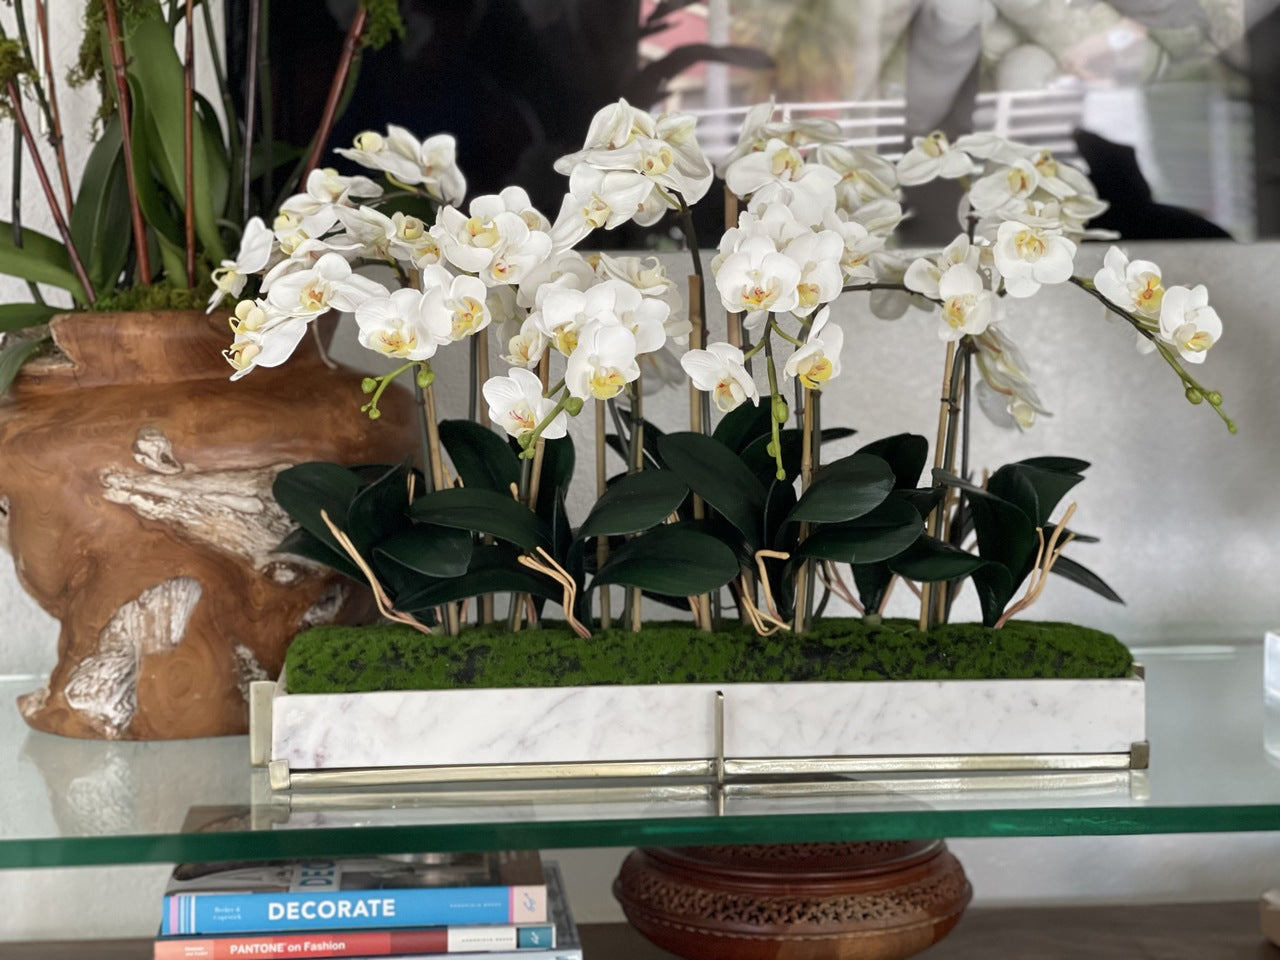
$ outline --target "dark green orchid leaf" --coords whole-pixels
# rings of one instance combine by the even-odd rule
[[[1050,456],[1031,457],[1020,461],[1021,464],[1051,471],[1072,474],[1081,474],[1091,466],[1090,462],[1074,458]]]
[[[933,582],[949,580],[967,576],[984,564],[982,558],[939,541],[935,537],[923,536],[897,556],[889,560],[888,565],[891,571],[907,579],[922,582]]]
[[[372,553],[376,561],[390,561],[408,569],[428,576],[442,578],[458,577],[466,573],[473,553],[474,537],[469,531],[430,524],[417,523],[383,540],[374,547]]]
[[[626,534],[647,530],[665,521],[680,505],[689,493],[688,485],[671,471],[649,470],[624,476],[609,487],[593,508],[576,535],[580,538]]]
[[[100,295],[114,290],[130,249],[132,238],[120,120],[117,113],[103,121],[101,137],[91,150],[85,165],[69,223],[70,232],[92,283]]]
[[[591,586],[621,584],[675,597],[691,596],[719,589],[737,576],[740,565],[734,551],[720,540],[690,524],[678,523],[658,527],[621,545],[597,574]]]
[[[894,575],[887,562],[856,564],[851,566],[855,586],[861,603],[866,613],[873,614],[879,611]]]
[[[284,538],[272,552],[279,554],[290,554],[319,563],[331,568],[360,583],[367,583],[367,579],[345,553],[340,553],[303,528],[297,528]]]
[[[658,449],[658,442],[666,434],[660,428],[646,420],[644,426],[642,437],[643,452],[647,470],[651,466],[659,468],[664,465]],[[630,452],[626,443],[616,433],[609,433],[606,437],[606,443],[622,460],[629,468],[630,462]],[[630,421],[624,418],[624,423],[630,427]]]
[[[922,436],[904,433],[874,441],[860,448],[857,453],[876,456],[888,463],[895,477],[895,487],[901,489],[916,488],[928,458],[928,441]]]
[[[1048,469],[1028,463],[1015,463],[1001,467],[989,479],[987,488],[992,494],[1015,504],[1026,513],[1034,526],[1044,526],[1052,513],[1064,496],[1084,478],[1078,473]],[[1082,461],[1067,461],[1078,463]]]
[[[0,304],[0,333],[16,331],[47,322],[58,313],[66,312],[65,308],[45,304],[20,302],[16,303]]]
[[[318,461],[299,464],[281,471],[273,482],[272,493],[278,504],[304,529],[340,555],[346,556],[346,552],[334,537],[321,517],[322,510],[340,530],[347,520],[349,508],[361,489],[361,482],[354,472],[337,464]]]
[[[852,454],[823,467],[816,473],[808,489],[803,493],[788,519],[792,521],[806,521],[814,523],[835,523],[854,519],[868,513],[885,500],[894,486],[894,475],[888,464],[878,457],[864,454]]]
[[[504,438],[475,422],[464,420],[442,420],[439,425],[440,439],[464,487],[472,489],[485,489],[508,495],[512,484],[519,484],[521,468],[520,460]]]
[[[734,452],[740,454],[758,438],[770,435],[772,418],[771,406],[767,403],[743,403],[723,417],[712,432],[712,436],[728,447]]]
[[[1051,572],[1059,575],[1072,582],[1084,587],[1113,602],[1124,604],[1122,598],[1108,585],[1092,571],[1068,557],[1060,555],[1055,562]]]
[[[375,545],[409,526],[408,512],[410,466],[406,463],[390,467],[356,494],[348,508],[344,530],[362,555],[366,557]]]
[[[1019,507],[991,495],[972,497],[970,501],[979,554],[985,560],[1003,565],[1011,575],[1014,590],[1031,571],[1039,543],[1039,539],[1031,521]]]
[[[550,546],[550,535],[547,524],[525,506],[517,502],[510,496],[483,489],[453,488],[427,494],[415,501],[409,509],[410,516],[420,521],[489,535],[516,545],[528,551],[535,551],[537,546]]]
[[[919,538],[925,527],[915,507],[901,499],[889,499],[861,517],[848,522],[822,525],[800,544],[798,555],[820,558],[840,562],[863,564],[887,560],[901,553]]]
[[[0,220],[0,273],[31,282],[44,283],[69,291],[78,303],[86,303],[85,293],[73,269],[66,249],[59,240],[29,228],[21,228],[22,244],[17,246],[13,241],[13,227],[11,223]]]
[[[1007,568],[998,563],[984,563],[969,574],[976,588],[985,627],[992,627],[997,623],[1012,599],[1017,585]]]
[[[769,486],[763,518],[764,543],[773,549],[784,552],[792,552],[798,539],[799,530],[798,525],[789,523],[788,518],[797,501],[793,480],[781,481],[774,479]]]
[[[396,610],[420,615],[441,604],[492,593],[509,592],[530,594],[534,596],[558,601],[562,595],[562,588],[555,581],[520,564],[517,551],[503,545],[475,546],[468,569],[463,575],[449,578],[422,577],[417,590],[401,592],[395,599]]]
[[[736,527],[753,547],[760,543],[761,533],[760,523],[767,492],[760,481],[727,446],[714,438],[691,432],[664,435],[658,442],[658,448],[666,468],[673,472],[707,503]],[[692,590],[687,595],[706,591]]]
[[[753,475],[770,481],[776,478],[777,463],[767,449],[772,437],[767,433],[753,440],[740,454],[740,458]],[[790,428],[779,431],[783,470],[792,481],[800,474],[803,454],[803,435],[800,429]],[[822,431],[822,443],[850,437],[856,431],[846,428],[829,428]]]

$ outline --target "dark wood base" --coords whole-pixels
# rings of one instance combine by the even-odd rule
[[[712,957],[728,960],[900,960],[924,950],[945,936],[958,921],[973,893],[961,867],[941,841],[885,841],[881,842],[638,849],[627,856],[613,889],[631,925],[657,945],[689,960]]]

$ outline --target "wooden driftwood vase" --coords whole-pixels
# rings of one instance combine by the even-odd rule
[[[22,585],[61,624],[57,662],[46,688],[20,698],[20,709],[31,727],[68,736],[115,739],[169,739],[243,733],[248,729],[247,684],[279,673],[289,639],[302,627],[346,618],[367,604],[366,591],[306,560],[272,552],[293,525],[271,496],[272,480],[284,466],[314,459],[348,463],[397,462],[414,440],[409,398],[387,397],[384,417],[374,425],[362,416],[359,374],[327,366],[309,337],[284,367],[258,370],[234,384],[220,352],[230,340],[224,313],[178,312],[62,315],[51,322],[56,353],[28,364],[0,408],[0,546],[7,538]]]

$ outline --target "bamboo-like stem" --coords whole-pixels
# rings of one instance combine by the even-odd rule
[[[607,490],[606,402],[602,400],[595,400],[595,445],[597,502]],[[600,623],[602,629],[610,629],[612,625],[612,618],[610,588],[605,586],[599,589]],[[608,536],[603,535],[597,538],[596,551],[597,570],[603,568],[609,556]]]
[[[726,230],[737,226],[739,217],[739,201],[737,196],[729,190],[727,185],[724,189],[724,226]],[[741,313],[726,312],[727,340],[731,345],[739,348],[743,348],[743,331]]]
[[[959,426],[962,405],[967,405],[966,384],[963,378],[971,348],[967,338],[960,342],[959,350],[963,362],[953,363],[947,391],[948,400],[947,431],[942,469],[948,473],[954,473],[956,449],[960,431]],[[945,487],[942,501],[939,506],[939,525],[938,534],[941,540],[949,540],[951,531],[942,527],[951,520],[955,494],[953,487]],[[946,623],[951,591],[948,584],[942,583],[933,593],[934,610],[933,623],[938,624]]]
[[[194,186],[194,25],[192,0],[185,0],[185,55],[183,69],[184,97],[184,188],[185,262],[187,286],[195,287],[196,248],[195,233]]]
[[[643,377],[636,379],[631,386],[633,391],[630,412],[631,428],[628,473],[638,473],[644,469],[644,426],[643,403]],[[628,587],[626,599],[626,618],[631,632],[640,632],[641,626],[642,590],[638,587]]]
[[[22,106],[20,91],[15,81],[10,81],[6,89],[13,111],[14,118],[31,158],[52,216],[69,258],[73,269],[84,291],[85,298],[92,306],[96,301],[96,295],[69,230],[68,223],[61,210],[46,168]]]
[[[46,76],[47,104],[43,103],[50,125],[49,142],[53,146],[65,201],[66,214],[70,219],[73,208],[73,198],[56,90],[56,83],[50,48],[46,9],[43,0],[35,0],[35,11],[37,38],[41,51]],[[22,4],[19,0],[14,6],[21,19]]]
[[[131,148],[132,138],[131,110],[123,41],[115,0],[101,0],[107,29],[120,118],[127,187],[128,191],[139,281],[144,286],[151,284],[151,272],[146,227],[138,197],[136,176]]]
[[[473,361],[476,385],[472,397],[478,396],[489,376],[489,352],[488,331],[484,330],[472,337]],[[494,621],[494,595],[486,594],[480,598],[479,609],[479,620],[483,625]],[[478,398],[478,422],[487,429],[491,424],[487,403]],[[492,542],[487,537],[485,543]]]
[[[957,344],[953,341],[947,343],[942,382],[942,394],[940,401],[937,435],[934,451],[934,468],[938,469],[942,467],[947,438],[947,429],[951,405],[950,388]],[[919,621],[919,629],[924,632],[936,623],[933,618],[935,583],[926,582],[921,585],[921,609]],[[945,503],[945,496],[938,508],[931,512],[926,525],[926,531],[931,536],[938,536]],[[935,479],[932,486],[940,486],[939,481]]]
[[[335,123],[340,100],[359,50],[360,42],[367,20],[367,11],[361,3],[357,9],[346,35],[341,55],[332,80],[320,122],[312,141],[311,148],[301,178],[304,185],[311,172],[319,166],[326,145]]]
[[[805,401],[801,416],[802,457],[800,474],[802,495],[810,486],[814,472],[816,445],[813,440],[814,428],[817,419],[816,410],[819,395],[817,391],[805,391]],[[793,631],[800,634],[809,628],[812,600],[813,560],[806,560],[801,564],[797,574],[793,623]],[[804,522],[800,524],[799,537],[800,544],[809,534],[809,524]]]
[[[689,340],[690,349],[703,349],[705,342],[702,309],[702,277],[698,274],[688,276],[689,299],[688,314],[691,325]],[[689,408],[690,428],[694,433],[710,434],[710,418],[708,406],[709,394],[696,388],[691,380],[689,387],[690,403]],[[701,630],[712,629],[711,594],[700,594],[690,600],[696,622]],[[693,518],[700,521],[706,517],[705,504],[701,497],[694,493],[692,501]]]
[[[23,247],[21,198],[22,190],[22,172],[23,142],[20,137],[13,137],[12,142],[12,165],[11,228],[12,241],[15,248]],[[44,305],[45,301],[37,283],[27,280],[27,286],[35,303]]]
[[[522,629],[526,594],[519,592],[512,592],[510,596],[507,623],[508,632],[514,633]],[[516,492],[516,499],[522,503],[527,503],[533,469],[533,461],[526,458],[521,460],[521,475]]]
[[[252,205],[252,146],[256,121],[259,78],[259,54],[261,42],[261,0],[249,0],[248,21],[247,61],[249,68],[246,84],[245,103],[244,148],[241,167],[241,222],[248,222]],[[264,170],[264,178],[270,181],[270,170]]]
[[[433,382],[423,390],[423,400],[430,462],[429,466],[432,489],[439,491],[447,488],[442,458],[434,388]],[[457,636],[460,626],[458,606],[454,601],[443,604],[446,633],[450,636]]]

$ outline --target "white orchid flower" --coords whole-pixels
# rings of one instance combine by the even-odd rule
[[[1111,246],[1105,256],[1103,267],[1094,275],[1094,283],[1098,292],[1110,302],[1122,309],[1153,320],[1159,317],[1164,290],[1160,268],[1153,262],[1142,260],[1129,261],[1126,255],[1117,247]]]
[[[260,284],[260,293],[266,295],[277,280],[284,276],[314,267],[321,258],[328,254],[335,254],[349,260],[356,256],[359,248],[354,244],[340,244],[331,239],[305,239],[289,251],[289,255],[272,266],[264,275]]]
[[[1084,173],[1067,164],[1059,163],[1048,150],[1041,150],[1033,155],[1032,162],[1038,174],[1041,189],[1060,200],[1076,196],[1087,196],[1096,197],[1096,190],[1092,183]]]
[[[896,169],[899,184],[906,186],[920,185],[938,178],[953,179],[968,176],[975,172],[975,165],[965,151],[952,146],[944,133],[936,131],[925,137],[913,137],[912,147],[898,162]]]
[[[503,360],[514,367],[532,368],[540,362],[548,346],[548,339],[540,328],[534,315],[528,315],[519,328],[518,332],[508,338],[506,354],[502,355]]]
[[[255,216],[246,222],[239,249],[235,258],[222,260],[220,266],[212,272],[211,276],[215,289],[208,303],[207,312],[212,312],[226,296],[239,297],[245,286],[249,275],[263,272],[276,248],[274,235],[261,218]]]
[[[893,164],[871,151],[861,148],[830,144],[820,144],[813,153],[817,162],[837,172],[841,177],[835,189],[839,209],[851,214],[869,202],[887,199],[893,201],[898,200],[897,177]]]
[[[566,249],[575,245],[595,228],[611,229],[634,218],[654,190],[655,184],[641,173],[623,170],[603,170],[580,163],[570,174],[569,191],[562,202],[562,207],[550,232],[555,249]]]
[[[847,216],[849,220],[861,224],[869,234],[885,239],[895,230],[897,226],[909,217],[898,202],[887,198],[867,202]],[[843,211],[836,212],[843,217]]]
[[[1022,144],[1014,142],[990,132],[976,132],[962,135],[951,145],[954,150],[962,151],[970,157],[990,161],[1004,165],[1010,165],[1021,159],[1028,159],[1035,151]]]
[[[509,285],[496,285],[490,287],[486,287],[485,302],[491,318],[491,325],[502,327],[516,322],[526,316],[518,306],[516,289]]]
[[[1012,202],[1019,202],[1030,198],[1041,185],[1041,178],[1035,166],[1028,159],[1018,159],[1013,163],[977,179],[970,188],[968,195],[971,206],[980,214],[987,214],[1000,209]]]
[[[557,404],[542,395],[543,386],[537,375],[528,370],[517,367],[509,371],[509,375],[492,377],[482,386],[482,393],[488,405],[491,420],[501,426],[508,435],[518,439],[531,433],[554,409]],[[546,439],[556,439],[567,434],[567,415],[562,410],[542,431],[541,436]]]
[[[313,267],[292,273],[280,278],[272,285],[267,299],[273,308],[286,315],[310,320],[332,309],[349,312],[354,311],[364,300],[384,298],[388,293],[383,285],[352,272],[351,265],[338,253],[326,253],[319,258]]]
[[[690,350],[683,355],[680,364],[698,390],[711,393],[713,402],[722,413],[730,412],[748,399],[757,405],[760,398],[759,391],[751,376],[745,368],[744,351],[725,342],[713,342],[705,349]]]
[[[915,297],[899,290],[889,289],[879,289],[870,291],[868,306],[872,314],[882,320],[895,320],[906,314],[908,308],[925,306]],[[870,262],[876,281],[887,283],[902,284],[909,265],[904,255],[895,251],[880,250],[871,255]]]
[[[336,222],[336,208],[357,206],[360,201],[380,198],[384,192],[379,185],[367,177],[341,175],[332,168],[318,168],[308,175],[304,192],[293,196],[282,203],[275,227],[278,232],[285,226],[302,231],[306,237],[321,238]]]
[[[955,265],[965,263],[976,269],[978,258],[978,249],[972,247],[967,234],[959,234],[936,258],[916,258],[907,268],[903,277],[903,283],[910,290],[935,301],[941,298],[939,287],[942,276]]]
[[[466,195],[466,180],[456,162],[456,142],[453,136],[446,134],[438,134],[423,141],[419,154],[421,173],[420,183],[430,196],[445,203],[460,203]]]
[[[234,369],[232,380],[239,380],[257,367],[275,367],[283,363],[290,357],[307,330],[307,320],[284,314],[265,301],[244,300],[237,305],[230,323],[233,334],[233,343],[222,355]]]
[[[811,231],[811,227],[797,221],[793,212],[783,203],[760,204],[754,211],[744,211],[739,214],[738,224],[727,229],[721,238],[717,255],[711,260],[711,268],[714,273],[727,257],[738,250],[749,237],[767,237],[776,249],[781,250],[792,240]]]
[[[602,280],[618,280],[634,288],[645,298],[655,300],[665,305],[668,312],[662,323],[666,338],[681,344],[686,344],[693,325],[682,312],[683,302],[679,288],[668,276],[665,268],[655,256],[645,258],[632,256],[612,257],[600,252],[595,258],[595,276]],[[641,355],[648,355],[649,351],[641,350]]]
[[[844,240],[837,231],[824,229],[818,232],[808,232],[790,241],[782,253],[800,266],[800,277],[797,283],[798,303],[791,311],[798,317],[807,317],[820,307],[834,300],[842,291],[844,276],[842,268],[846,249]]]
[[[587,311],[590,316],[612,316],[633,335],[637,356],[659,351],[666,344],[670,305],[663,299],[643,296],[638,289],[626,281],[609,279],[587,290]],[[684,335],[688,333],[687,321]]]
[[[659,183],[676,191],[690,205],[700,201],[707,193],[714,178],[713,170],[696,137],[697,118],[690,114],[680,113],[665,113],[656,118],[656,138],[670,147],[675,157],[661,174],[651,174]]]
[[[967,263],[959,262],[947,269],[940,279],[938,288],[942,304],[940,315],[943,322],[939,328],[939,336],[945,341],[955,341],[966,335],[977,335],[983,333],[995,319],[995,299],[993,293],[985,288],[980,273]]]
[[[1217,312],[1208,305],[1208,290],[1203,284],[1190,289],[1180,286],[1171,286],[1165,290],[1160,307],[1159,322],[1159,334],[1162,339],[1176,348],[1184,361],[1195,363],[1202,363],[1208,350],[1221,338],[1222,324]]]
[[[547,290],[557,287],[580,290],[584,290],[596,281],[598,275],[588,260],[575,250],[557,250],[553,248],[552,253],[533,268],[520,280],[517,296],[517,303],[524,308],[534,307]]]
[[[440,263],[442,252],[437,240],[431,235],[429,227],[420,218],[397,211],[392,214],[391,219],[394,233],[389,245],[389,251],[396,261],[409,263],[420,270],[427,266]]]
[[[361,206],[352,208],[340,207],[336,209],[337,218],[345,230],[334,239],[355,248],[359,257],[376,260],[391,261],[397,259],[392,250],[397,238],[398,229],[392,218],[371,207]]]
[[[1020,351],[1010,338],[996,326],[991,326],[973,340],[977,348],[976,359],[982,379],[976,391],[980,407],[992,422],[999,426],[1027,430],[1033,425],[1037,415],[1050,415],[1041,403]]]
[[[358,341],[365,348],[389,357],[419,361],[428,359],[434,355],[441,344],[450,341],[448,320],[429,309],[427,297],[416,289],[399,289],[382,297],[364,301],[355,309],[355,320],[359,328]]]
[[[747,209],[757,213],[764,204],[782,203],[789,207],[798,222],[810,227],[820,222],[825,211],[836,208],[835,186],[841,178],[839,173],[819,163],[806,163],[798,151],[781,140],[773,139],[768,142],[763,150],[745,155],[729,165],[726,171],[726,184],[731,192],[742,198],[751,197]]]
[[[801,266],[785,254],[778,252],[769,238],[762,236],[746,238],[737,250],[721,261],[715,274],[715,281],[724,308],[730,312],[746,311],[749,323],[759,320],[765,312],[789,312],[799,304],[798,284],[801,278]]]
[[[770,140],[780,139],[792,147],[813,143],[835,143],[844,139],[844,133],[836,122],[826,118],[816,118],[773,120],[773,115],[776,110],[775,101],[771,98],[766,102],[751,107],[745,116],[737,144],[718,166],[718,171],[722,177],[733,162],[751,153],[763,150]]]
[[[638,137],[656,138],[658,134],[655,120],[648,112],[631,106],[624,98],[600,108],[593,117],[586,135],[583,150],[578,153],[565,156],[556,161],[554,168],[558,173],[567,174],[581,162],[581,154],[591,151],[620,149]]]
[[[592,399],[605,400],[615,397],[631,382],[639,378],[640,369],[636,361],[637,351],[636,339],[628,329],[617,323],[594,321],[583,329],[576,348],[568,358],[565,374],[565,384],[571,396],[584,400]]]
[[[453,206],[444,206],[438,212],[436,225],[431,228],[431,235],[439,242],[444,258],[461,270],[477,274],[487,286],[499,284],[517,284],[549,256],[552,250],[551,236],[539,230],[531,230],[522,214],[507,209],[502,196],[488,196],[473,201],[469,217]]]
[[[383,171],[402,184],[411,185],[421,182],[422,171],[419,161],[419,156],[422,145],[412,133],[403,127],[389,124],[385,136],[374,131],[363,131],[355,137],[352,148],[336,148],[335,153],[367,168]]]
[[[493,319],[487,304],[487,289],[484,283],[476,277],[450,274],[445,268],[437,265],[424,268],[421,277],[421,288],[423,292],[423,310],[434,330],[443,330],[447,341],[461,341],[485,329]]]
[[[840,353],[843,345],[843,330],[836,324],[829,324],[831,308],[823,308],[815,317],[804,344],[795,351],[784,366],[784,375],[789,379],[797,379],[806,390],[820,390],[841,373]]]
[[[1041,285],[1065,282],[1072,274],[1076,244],[1052,229],[1035,226],[1016,220],[1003,222],[998,229],[993,252],[995,264],[1003,278],[1006,290],[1011,297],[1022,298],[1035,294]]]
[[[863,224],[853,219],[846,219],[842,210],[827,211],[822,222],[824,228],[841,236],[842,248],[839,263],[844,283],[849,284],[872,283],[878,278],[871,262],[871,258],[884,247],[884,237],[871,234]]]

